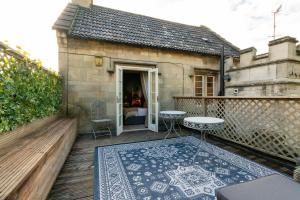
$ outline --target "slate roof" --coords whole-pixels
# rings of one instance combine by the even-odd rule
[[[239,56],[239,49],[205,26],[194,26],[177,23],[150,17],[117,10],[94,5],[90,9],[69,3],[55,23],[52,29],[66,30],[69,36],[76,38],[88,39],[105,41],[137,45],[166,49],[185,51],[203,54],[216,55],[220,55],[222,43],[224,44],[225,50],[225,55],[235,56]]]

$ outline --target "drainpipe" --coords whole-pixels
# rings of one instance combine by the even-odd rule
[[[220,88],[218,96],[225,96],[225,90],[224,75],[224,70],[225,72],[224,67],[224,46],[223,44],[221,49],[220,64]]]

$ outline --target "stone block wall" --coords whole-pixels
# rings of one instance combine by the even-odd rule
[[[59,70],[64,79],[64,99],[65,111],[69,113],[75,112],[74,109],[78,104],[80,108],[79,132],[90,132],[89,116],[90,110],[90,104],[95,100],[101,100],[106,102],[107,115],[115,120],[116,110],[116,80],[115,65],[118,64],[140,67],[157,67],[159,72],[159,104],[161,110],[170,109],[174,109],[173,96],[194,96],[194,81],[193,76],[195,68],[206,69],[219,70],[219,58],[215,56],[203,56],[198,54],[186,53],[175,51],[141,47],[112,43],[68,38],[64,32],[57,32],[57,38],[59,49]],[[96,58],[101,63],[96,65]],[[218,90],[218,85],[216,85],[216,94]]]
[[[225,63],[227,76],[229,76],[230,80],[226,82],[226,96],[234,96],[232,95],[240,96],[300,96],[300,55],[296,45],[298,41],[294,38],[286,36],[269,42],[269,52],[265,54],[256,55],[256,49],[253,47],[243,50],[241,50],[239,58],[228,58]]]

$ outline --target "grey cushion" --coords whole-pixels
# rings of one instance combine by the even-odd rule
[[[217,200],[300,200],[300,184],[293,181],[293,180],[281,175],[274,174],[269,176],[259,178],[255,180],[247,182],[229,186],[217,189],[216,192]]]
[[[299,166],[300,166],[300,157],[296,158],[296,165]]]

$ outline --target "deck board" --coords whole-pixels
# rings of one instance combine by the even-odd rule
[[[140,131],[138,132],[126,132],[117,137],[100,137],[95,141],[91,135],[79,135],[76,140],[68,157],[53,187],[49,194],[48,199],[51,200],[93,200],[93,171],[94,149],[97,146],[103,146],[107,145],[125,143],[161,139],[166,135],[163,133],[155,133],[148,131]],[[209,138],[208,142],[212,143],[231,152],[235,153],[254,161],[258,162],[292,177],[293,169],[293,164],[288,162],[280,162],[276,160],[270,160],[265,156],[258,154],[258,153],[242,147],[228,143],[216,138]],[[186,130],[184,134],[189,134]]]

